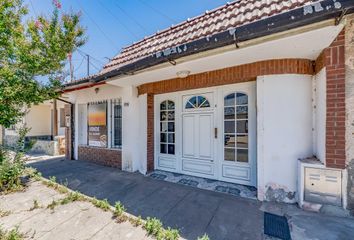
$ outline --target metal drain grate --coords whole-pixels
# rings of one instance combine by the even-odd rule
[[[270,236],[279,238],[285,240],[291,240],[290,232],[288,223],[286,217],[282,216],[280,216],[265,212],[264,215],[264,233]]]

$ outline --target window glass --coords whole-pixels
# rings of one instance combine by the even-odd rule
[[[192,96],[187,102],[185,106],[186,109],[201,108],[209,108],[211,106],[209,101],[203,96]]]
[[[236,125],[235,121],[231,121],[233,120],[229,121],[224,121],[224,131],[225,133],[229,133],[234,134],[235,132],[235,123]]]
[[[224,100],[224,104],[225,108],[227,106],[234,106],[235,104],[235,94],[231,94],[227,96],[226,96]]]
[[[112,115],[112,131],[111,146],[114,148],[121,147],[122,145],[122,109],[121,100],[119,99],[114,99],[116,100],[112,100],[111,104],[112,108],[111,107]]]
[[[234,161],[247,163],[249,161],[248,156],[248,150],[249,146],[248,141],[248,94],[240,93],[236,92],[228,95],[224,97],[224,161]]]
[[[175,153],[175,103],[172,101],[167,100],[160,103],[160,153],[165,154],[169,154],[174,155]]]
[[[60,121],[60,127],[65,127],[65,110],[64,108],[60,108],[59,113],[60,117],[59,115]]]
[[[107,147],[107,104],[106,100],[101,102],[89,103],[88,106],[88,145],[90,146],[103,147]]]

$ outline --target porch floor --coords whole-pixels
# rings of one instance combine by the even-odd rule
[[[44,177],[56,176],[58,182],[66,183],[71,189],[80,191],[84,194],[101,199],[107,199],[112,205],[117,201],[121,201],[130,213],[136,216],[149,217],[155,217],[161,220],[165,226],[179,229],[182,237],[186,239],[196,239],[206,233],[212,239],[246,239],[255,240],[263,238],[263,213],[260,209],[261,202],[216,192],[154,179],[138,173],[129,173],[83,161],[71,161],[59,159],[52,159],[29,164],[41,171]]]
[[[187,175],[158,170],[155,171],[147,175],[154,179],[167,181],[169,182],[181,184],[206,190],[209,190],[242,197],[253,199],[257,199],[257,189],[254,187],[239,184],[231,183],[204,178]]]

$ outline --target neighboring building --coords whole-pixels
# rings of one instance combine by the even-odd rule
[[[36,141],[29,153],[53,155],[60,155],[65,154],[65,126],[64,103],[58,100],[56,100],[54,105],[54,100],[51,101],[47,101],[41,104],[33,105],[27,112],[20,123],[7,129],[3,129],[3,141],[4,145],[10,148],[16,146],[19,137],[18,134],[18,129],[23,126],[30,128],[30,130],[24,139],[26,144],[33,140]],[[56,114],[54,114],[54,109],[56,109]]]
[[[353,98],[354,92],[353,18],[354,2],[346,0],[285,0],[251,1],[242,0],[233,2],[143,39],[123,49],[99,74],[67,84],[64,93],[71,105],[66,105],[65,115],[72,115],[72,122],[67,131],[67,158],[91,161],[129,171],[139,171],[144,174],[157,169],[257,187],[258,199],[288,202],[299,202],[301,206],[313,208],[326,203],[354,209],[354,188],[349,176],[354,176],[353,143]]]

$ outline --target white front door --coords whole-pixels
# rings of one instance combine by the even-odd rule
[[[214,112],[199,112],[197,109],[196,112],[183,113],[182,118],[182,170],[193,174],[197,174],[213,176],[215,175],[214,142],[213,134],[214,124]]]

